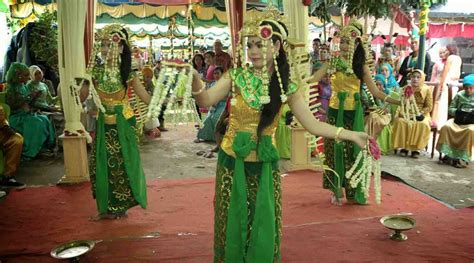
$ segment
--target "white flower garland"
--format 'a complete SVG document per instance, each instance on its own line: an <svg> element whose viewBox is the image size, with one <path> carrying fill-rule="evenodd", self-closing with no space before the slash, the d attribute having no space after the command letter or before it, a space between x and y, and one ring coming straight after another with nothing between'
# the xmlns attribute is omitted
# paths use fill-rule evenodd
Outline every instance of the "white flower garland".
<svg viewBox="0 0 474 263"><path fill-rule="evenodd" d="M403 93L401 100L401 113L403 118L407 120L417 121L416 120L416 116L419 116L420 114L415 98L413 93L411 96L407 97Z"/></svg>
<svg viewBox="0 0 474 263"><path fill-rule="evenodd" d="M360 184L364 193L365 198L368 199L371 179L372 175L374 177L375 201L379 205L381 201L381 166L379 160L375 160L369 152L369 143L358 155L352 167L346 172L345 176L349 181L352 188L356 188ZM359 166L360 168L359 170L355 171Z"/></svg>
<svg viewBox="0 0 474 263"><path fill-rule="evenodd" d="M178 67L172 63L168 64L164 62L158 78L156 90L152 97L147 115L147 120L157 118L163 108L163 104L167 104L165 114L164 112L165 118L168 122L176 124L185 123L193 121L201 123L200 119L198 118L194 100L192 97L191 90L193 75L190 67Z"/></svg>

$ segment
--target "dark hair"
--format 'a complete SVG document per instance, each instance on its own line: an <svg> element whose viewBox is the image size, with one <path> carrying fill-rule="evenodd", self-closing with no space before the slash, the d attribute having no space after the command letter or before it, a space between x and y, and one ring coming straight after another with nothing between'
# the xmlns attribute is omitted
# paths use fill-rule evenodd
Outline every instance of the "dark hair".
<svg viewBox="0 0 474 263"><path fill-rule="evenodd" d="M451 55L457 55L458 51L457 46L453 44L448 44L446 47L446 48L450 54Z"/></svg>
<svg viewBox="0 0 474 263"><path fill-rule="evenodd" d="M356 48L355 49L353 56L352 63L352 67L354 74L358 77L361 82L363 82L363 74L364 76L363 67L366 62L366 56L362 41L361 42L360 38L356 38L355 43Z"/></svg>
<svg viewBox="0 0 474 263"><path fill-rule="evenodd" d="M209 55L213 57L215 57L215 52L213 51L207 51L203 54L205 55Z"/></svg>
<svg viewBox="0 0 474 263"><path fill-rule="evenodd" d="M384 43L384 48L392 48L393 50L394 47L392 43L388 42Z"/></svg>
<svg viewBox="0 0 474 263"><path fill-rule="evenodd" d="M317 42L321 43L321 42L320 38L316 38L312 40L313 43Z"/></svg>
<svg viewBox="0 0 474 263"><path fill-rule="evenodd" d="M120 67L120 73L122 81L123 86L127 89L127 83L131 70L131 64L132 56L130 48L128 44L125 39L124 41L123 39L119 42L122 44L123 48L122 52L120 55L121 60ZM128 38L128 34L126 29L122 28L122 32L125 36L127 40Z"/></svg>
<svg viewBox="0 0 474 263"><path fill-rule="evenodd" d="M221 71L219 72L224 73L224 71L223 67L219 66L218 66L214 68L213 73L217 72L215 71Z"/></svg>
<svg viewBox="0 0 474 263"><path fill-rule="evenodd" d="M199 53L198 53L194 55L192 60L193 68L197 70L198 69L196 64L195 61L196 57L201 57L203 63L203 67L207 66L205 64L205 60L203 55Z"/></svg>
<svg viewBox="0 0 474 263"><path fill-rule="evenodd" d="M257 137L260 138L262 131L271 124L274 120L280 109L282 103L280 98L281 92L279 83L276 71L274 71L271 77L269 85L269 89L270 103L264 105L262 109L260 118L259 123L257 129ZM276 58L279 73L280 73L283 89L285 92L288 90L289 66L286 54L283 48L283 42L281 38L276 35L272 35L272 42L275 43L278 39L280 42L280 49ZM273 32L280 32L277 26L270 22L265 21L260 25L271 25ZM284 29L287 34L289 32L284 24L280 23L280 24Z"/></svg>

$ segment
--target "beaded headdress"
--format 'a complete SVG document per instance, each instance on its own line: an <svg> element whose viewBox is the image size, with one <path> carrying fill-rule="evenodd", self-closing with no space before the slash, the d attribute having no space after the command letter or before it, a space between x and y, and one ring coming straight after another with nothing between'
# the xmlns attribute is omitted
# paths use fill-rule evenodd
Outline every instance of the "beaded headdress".
<svg viewBox="0 0 474 263"><path fill-rule="evenodd" d="M120 76L120 44L123 40L128 46L129 44L128 37L125 31L124 27L118 24L110 24L101 29L96 32L95 36L96 40L94 44L93 51L90 58L88 65L87 70L90 80L91 80L92 69L96 66L97 62L96 60L98 55L101 53L101 48L104 40L108 40L108 52L101 57L103 63L107 63L107 61L112 61L112 67L105 67L105 71L108 76L114 76L109 80L116 82L121 82L120 78L116 78L115 76ZM101 111L105 112L105 108L103 107L97 94L96 93L93 87L90 91L93 99L95 103Z"/></svg>
<svg viewBox="0 0 474 263"><path fill-rule="evenodd" d="M291 40L288 39L288 32L286 28L288 19L272 6L268 6L263 11L251 10L247 12L242 29L239 33L238 44L239 53L234 61L236 67L239 62L246 71L248 66L245 62L245 42L247 37L258 37L262 39L262 58L264 62L262 70L263 74L261 77L263 90L263 94L259 99L262 105L270 103L270 98L268 90L269 86L270 78L266 72L268 72L268 65L266 65L267 57L267 49L272 46L272 42L270 42L273 36L277 36L280 38L282 47L288 52L289 50ZM283 82L282 82L276 59L279 53L278 51L273 51L273 65L278 78L281 92L281 101L286 103L287 97L283 88ZM235 103L235 99L231 99L231 104ZM235 93L234 86L231 91ZM287 54L290 60L290 54Z"/></svg>
<svg viewBox="0 0 474 263"><path fill-rule="evenodd" d="M367 37L364 33L362 24L355 20L351 20L348 25L344 26L341 30L341 39L345 39L348 40L349 47L349 51L348 58L346 62L347 68L347 72L352 73L352 65L353 55L356 48L357 48L356 41L358 39L360 40L360 44L364 48L365 54L366 63L369 67L373 67L374 62L370 50L370 44Z"/></svg>

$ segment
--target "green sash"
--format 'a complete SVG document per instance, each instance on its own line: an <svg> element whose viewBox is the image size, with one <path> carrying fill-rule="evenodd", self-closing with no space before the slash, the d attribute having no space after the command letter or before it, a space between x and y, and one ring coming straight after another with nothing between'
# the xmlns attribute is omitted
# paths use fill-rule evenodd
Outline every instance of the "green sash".
<svg viewBox="0 0 474 263"><path fill-rule="evenodd" d="M262 136L258 145L252 138L252 134L247 132L237 132L232 148L236 155L235 166L227 222L225 256L225 262L230 263L257 262L273 262L275 239L275 208L274 189L272 171L272 162L276 162L279 158L278 152L273 145L271 136ZM247 246L248 217L247 196L247 189L245 177L245 158L249 155L252 150L257 150L258 159L262 162L262 170L259 181L259 188L257 192L255 214L253 219L249 241Z"/></svg>

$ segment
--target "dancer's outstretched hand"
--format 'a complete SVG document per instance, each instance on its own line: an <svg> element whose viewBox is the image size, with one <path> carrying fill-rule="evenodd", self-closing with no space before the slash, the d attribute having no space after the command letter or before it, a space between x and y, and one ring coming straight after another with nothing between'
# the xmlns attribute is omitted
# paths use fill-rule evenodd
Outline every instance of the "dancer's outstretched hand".
<svg viewBox="0 0 474 263"><path fill-rule="evenodd" d="M361 148L363 149L366 145L370 136L367 133L363 132L353 132L351 140L355 143Z"/></svg>

